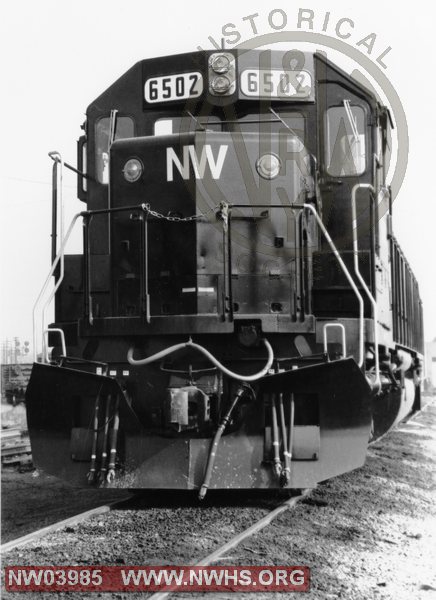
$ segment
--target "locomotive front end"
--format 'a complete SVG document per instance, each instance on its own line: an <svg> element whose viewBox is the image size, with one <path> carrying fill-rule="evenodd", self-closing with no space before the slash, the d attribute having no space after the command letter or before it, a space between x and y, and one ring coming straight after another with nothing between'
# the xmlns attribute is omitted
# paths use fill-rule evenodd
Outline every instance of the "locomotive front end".
<svg viewBox="0 0 436 600"><path fill-rule="evenodd" d="M364 298L363 288L352 269L351 210L344 204L339 222L338 206L322 205L320 166L320 114L327 99L319 92L326 64L302 53L203 52L143 62L134 67L89 107L86 133L88 176L78 182L88 210L83 211L84 250L81 256L58 255L64 262L64 273L54 272L57 280L55 324L47 331L47 345L53 347L50 361L35 364L26 397L34 463L77 484L89 483L119 487L199 490L202 498L208 489L294 488L313 487L319 482L363 465L373 422L372 401L381 386L371 385L371 307ZM329 313L318 309L330 276L330 298L341 298ZM346 127L358 129L357 110L345 104ZM354 159L360 169L366 132L364 125ZM325 225L329 211L334 217L332 234ZM350 226L349 235L341 238L345 220ZM361 239L371 247L371 231Z"/></svg>

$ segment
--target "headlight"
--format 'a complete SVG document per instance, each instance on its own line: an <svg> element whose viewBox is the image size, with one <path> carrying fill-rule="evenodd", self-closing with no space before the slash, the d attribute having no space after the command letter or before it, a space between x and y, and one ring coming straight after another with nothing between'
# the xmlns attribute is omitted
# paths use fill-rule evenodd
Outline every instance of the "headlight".
<svg viewBox="0 0 436 600"><path fill-rule="evenodd" d="M208 61L208 69L209 93L213 96L230 96L235 92L236 86L236 67L235 56L229 52L217 52L210 55Z"/></svg>
<svg viewBox="0 0 436 600"><path fill-rule="evenodd" d="M141 176L143 172L143 166L140 160L135 158L132 158L127 161L124 166L123 171L125 179L129 182L134 182L138 180Z"/></svg>
<svg viewBox="0 0 436 600"><path fill-rule="evenodd" d="M257 160L256 165L256 169L260 176L266 179L272 179L278 176L281 168L281 160L277 155L268 153L263 155Z"/></svg>
<svg viewBox="0 0 436 600"><path fill-rule="evenodd" d="M228 77L221 75L214 77L212 81L211 82L211 87L215 94L224 94L229 91L231 84L231 83Z"/></svg>
<svg viewBox="0 0 436 600"><path fill-rule="evenodd" d="M230 67L230 61L228 56L224 54L216 54L211 57L211 61L210 65L213 71L220 74L226 73Z"/></svg>

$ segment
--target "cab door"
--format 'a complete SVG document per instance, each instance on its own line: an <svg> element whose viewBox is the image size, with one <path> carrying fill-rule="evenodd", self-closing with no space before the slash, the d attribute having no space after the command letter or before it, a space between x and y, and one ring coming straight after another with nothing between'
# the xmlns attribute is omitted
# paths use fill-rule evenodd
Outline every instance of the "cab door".
<svg viewBox="0 0 436 600"><path fill-rule="evenodd" d="M320 210L323 221L350 272L353 273L353 229L351 200L353 187L357 184L374 184L374 155L373 124L375 120L376 102L373 96L345 73L320 57L317 62L318 97L319 165L319 180ZM320 252L314 262L314 292L315 314L326 316L356 317L357 311L357 300L325 241L322 239ZM357 195L357 229L359 249L359 268L368 285L374 289L374 256L376 233L376 222L370 190L361 188ZM365 310L370 316L370 306Z"/></svg>

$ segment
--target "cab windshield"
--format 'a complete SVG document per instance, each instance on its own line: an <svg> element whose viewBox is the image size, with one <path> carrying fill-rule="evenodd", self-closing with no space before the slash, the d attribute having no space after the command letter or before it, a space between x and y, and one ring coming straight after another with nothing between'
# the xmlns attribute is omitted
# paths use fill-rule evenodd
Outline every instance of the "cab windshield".
<svg viewBox="0 0 436 600"><path fill-rule="evenodd" d="M96 170L97 180L103 184L108 184L109 178L109 145L110 121L110 117L103 117L96 122L95 129L95 148ZM122 116L118 116L116 120L116 129L114 139L120 139L129 138L134 136L134 120L130 117Z"/></svg>

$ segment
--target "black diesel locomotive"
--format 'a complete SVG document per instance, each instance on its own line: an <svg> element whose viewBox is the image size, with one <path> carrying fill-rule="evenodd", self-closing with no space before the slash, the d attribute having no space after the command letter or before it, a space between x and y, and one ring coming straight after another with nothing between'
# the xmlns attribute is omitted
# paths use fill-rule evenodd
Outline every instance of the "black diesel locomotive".
<svg viewBox="0 0 436 600"><path fill-rule="evenodd" d="M85 207L56 245L59 189L53 188L53 266L34 313L43 316L36 331L43 343L43 361L35 362L27 393L28 418L34 461L40 468L75 483L135 488L199 489L201 498L209 488L302 488L363 465L368 441L381 436L419 403L419 375L422 356L422 310L417 283L391 229L392 200L385 183L390 151L390 114L374 95L322 56L294 51L215 50L146 60L137 63L90 105L79 146L78 188ZM83 223L83 255L67 255L64 250L74 224ZM55 301L55 323L46 329L43 318L53 296ZM59 154L53 154L55 185L63 163ZM55 287L42 304L54 276Z"/></svg>

